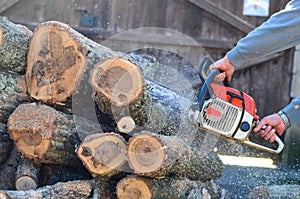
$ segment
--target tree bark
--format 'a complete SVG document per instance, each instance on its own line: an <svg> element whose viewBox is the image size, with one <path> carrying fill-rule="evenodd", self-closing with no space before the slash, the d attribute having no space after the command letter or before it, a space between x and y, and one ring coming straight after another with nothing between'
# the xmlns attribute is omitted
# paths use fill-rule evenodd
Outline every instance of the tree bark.
<svg viewBox="0 0 300 199"><path fill-rule="evenodd" d="M0 20L0 68L4 68L17 73L24 74L26 70L27 62L27 54L29 46L30 38L32 37L32 33L27 27L12 23L5 17L1 17Z"/></svg>
<svg viewBox="0 0 300 199"><path fill-rule="evenodd" d="M1 190L0 192L0 196L2 195L3 196L10 199L10 198L17 199L44 199L59 198L78 199L78 198L85 199L89 199L93 189L94 189L94 181L92 180L86 181L82 181L76 180L78 181L72 181L63 183L59 183L49 186L47 186L41 187L35 190L20 191L6 190Z"/></svg>
<svg viewBox="0 0 300 199"><path fill-rule="evenodd" d="M104 60L110 57L118 56L118 53L114 52L107 48L85 37L66 24L55 21L51 21L49 22L41 23L35 30L29 46L28 57L28 62L26 74L26 79L29 93L33 98L43 102L56 103L64 103L75 93L76 88L85 77L84 73L88 68L93 68L94 64Z"/></svg>
<svg viewBox="0 0 300 199"><path fill-rule="evenodd" d="M124 169L123 167L127 161L126 160L126 150L127 144L125 140L120 135L113 133L104 133L102 134L96 134L88 136L86 138L77 149L77 155L82 161L85 166L90 172L91 174L96 175L107 176L111 176L118 173Z"/></svg>
<svg viewBox="0 0 300 199"><path fill-rule="evenodd" d="M10 139L6 124L0 123L0 165L2 165L6 160L14 146L14 144L12 140Z"/></svg>
<svg viewBox="0 0 300 199"><path fill-rule="evenodd" d="M0 70L0 122L6 123L9 116L15 109L17 106L21 104L29 101L29 97L27 94L27 90L25 81L25 77L26 76L13 73L6 70Z"/></svg>
<svg viewBox="0 0 300 199"><path fill-rule="evenodd" d="M35 189L37 188L39 184L40 170L40 165L36 164L35 164L31 161L25 158L21 158L20 163L17 169L16 174L16 183L15 181L16 190L28 190Z"/></svg>
<svg viewBox="0 0 300 199"><path fill-rule="evenodd" d="M211 198L214 198L210 196L219 195L212 191L208 191L206 187L212 185L205 184L198 181L192 181L185 178L172 178L170 177L162 179L152 179L141 177L134 176L130 176L121 180L118 184L116 188L117 199L161 199L170 198L174 199L185 198L194 198L193 192L197 192L197 198L203 198L204 194L205 194ZM205 193L205 191L208 192L210 193Z"/></svg>
<svg viewBox="0 0 300 199"><path fill-rule="evenodd" d="M221 177L224 169L222 161L219 158L215 153L203 153L196 148L189 147L181 138L174 136L166 136L145 132L134 135L129 141L127 149L129 164L136 174L152 177L163 177L170 175L184 176L192 180L199 180L204 182Z"/></svg>
<svg viewBox="0 0 300 199"><path fill-rule="evenodd" d="M36 103L31 103L29 104L22 104L10 115L7 126L11 137L15 142L18 149L22 154L25 157L31 160L41 163L72 165L74 166L80 162L75 153L75 145L81 141L76 133L75 125L72 120L63 115L54 109L48 106Z"/></svg>
<svg viewBox="0 0 300 199"><path fill-rule="evenodd" d="M54 164L42 164L40 170L41 176L40 174L39 184L40 188L42 186L51 185L55 184L59 182L65 182L77 180L87 180L92 179L92 177L82 164L80 165L76 165L76 167L72 167L64 165Z"/></svg>
<svg viewBox="0 0 300 199"><path fill-rule="evenodd" d="M10 190L15 188L14 181L15 183L15 176L19 162L21 156L17 149L14 144L14 146L7 159L5 163L1 164L0 169L0 190Z"/></svg>

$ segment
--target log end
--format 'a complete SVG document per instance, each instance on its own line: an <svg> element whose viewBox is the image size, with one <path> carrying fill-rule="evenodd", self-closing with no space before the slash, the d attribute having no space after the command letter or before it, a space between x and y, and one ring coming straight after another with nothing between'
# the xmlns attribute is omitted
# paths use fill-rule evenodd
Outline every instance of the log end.
<svg viewBox="0 0 300 199"><path fill-rule="evenodd" d="M55 103L56 102L64 102L73 94L76 89L76 86L82 77L87 64L86 59L86 51L73 36L70 32L70 28L68 25L58 22L41 23L35 30L29 46L26 76L27 85L29 94L35 99L45 102Z"/></svg>
<svg viewBox="0 0 300 199"><path fill-rule="evenodd" d="M16 190L32 190L37 188L37 184L35 180L32 177L28 176L22 176L16 180Z"/></svg>
<svg viewBox="0 0 300 199"><path fill-rule="evenodd" d="M91 174L100 175L112 175L116 173L118 169L124 165L126 161L126 148L127 146L125 141L120 135L113 133L106 133L102 134L96 134L87 136L83 143L78 147L77 151L77 155L82 161L85 166L90 172Z"/></svg>
<svg viewBox="0 0 300 199"><path fill-rule="evenodd" d="M143 93L144 89L144 78L142 72L139 67L127 60L122 58L111 58L105 60L105 61L96 65L92 73L91 82L92 87L94 88L98 97L104 97L110 101L111 103L121 107L125 106L136 100Z"/></svg>
<svg viewBox="0 0 300 199"><path fill-rule="evenodd" d="M22 104L15 109L8 119L7 127L11 137L15 142L18 149L26 158L31 159L43 159L44 155L51 148L52 131L55 127L55 122L59 120L63 120L65 118L56 112L53 108L43 105L35 103L29 104Z"/></svg>
<svg viewBox="0 0 300 199"><path fill-rule="evenodd" d="M117 191L117 197L120 199L151 199L152 197L152 185L144 180L136 177L128 177L126 178L125 178L118 183L117 186L116 193Z"/></svg>
<svg viewBox="0 0 300 199"><path fill-rule="evenodd" d="M145 131L140 134L136 135L135 135L131 138L130 138L127 150L128 156L128 161L130 166L134 171L136 173L146 174L154 172L160 169L165 162L166 158L166 148L164 144L159 140L159 138Z"/></svg>
<svg viewBox="0 0 300 199"><path fill-rule="evenodd" d="M136 125L135 126L135 122L132 117L128 116L125 116L121 118L117 123L117 128L119 132L127 134L131 133L134 129Z"/></svg>

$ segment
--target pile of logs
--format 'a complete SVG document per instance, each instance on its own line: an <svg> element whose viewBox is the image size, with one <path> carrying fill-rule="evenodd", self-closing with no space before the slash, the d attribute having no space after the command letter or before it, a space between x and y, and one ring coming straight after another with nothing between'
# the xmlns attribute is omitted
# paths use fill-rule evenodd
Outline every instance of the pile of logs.
<svg viewBox="0 0 300 199"><path fill-rule="evenodd" d="M199 150L197 143L186 142L182 135L189 137L194 128L182 115L186 115L179 107L176 93L145 78L140 66L145 63L131 55L116 52L89 39L74 30L66 24L54 21L42 23L32 32L25 27L12 23L2 16L0 20L0 93L0 114L1 121L0 130L0 198L117 198L121 199L174 198L219 198L219 190L214 181L222 175L224 165L215 153ZM200 134L196 134L193 142L201 142ZM166 96L158 100L158 96Z"/></svg>

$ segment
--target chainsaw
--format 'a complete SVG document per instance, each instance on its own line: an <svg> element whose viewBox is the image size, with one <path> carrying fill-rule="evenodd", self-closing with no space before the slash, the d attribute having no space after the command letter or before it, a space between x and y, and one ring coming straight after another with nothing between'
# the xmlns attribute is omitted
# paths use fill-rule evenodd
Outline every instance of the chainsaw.
<svg viewBox="0 0 300 199"><path fill-rule="evenodd" d="M199 64L199 76L203 84L198 93L197 102L190 107L188 115L190 121L200 129L206 132L213 133L221 136L247 145L265 151L278 154L283 150L284 145L280 138L276 135L275 143L276 142L277 148L273 149L272 147L264 146L254 142L249 139L250 133L259 120L259 117L256 113L256 105L254 99L247 94L229 86L228 82L214 82L215 75L219 74L219 70L215 69L208 73L211 62L209 57L205 56Z"/></svg>

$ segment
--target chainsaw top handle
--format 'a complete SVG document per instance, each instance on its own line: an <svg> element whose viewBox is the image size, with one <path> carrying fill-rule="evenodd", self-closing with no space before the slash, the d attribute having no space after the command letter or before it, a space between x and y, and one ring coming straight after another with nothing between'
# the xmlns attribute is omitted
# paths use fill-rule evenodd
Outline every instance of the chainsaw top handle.
<svg viewBox="0 0 300 199"><path fill-rule="evenodd" d="M210 87L210 86L214 79L220 72L218 69L214 69L208 73L209 69L209 67L213 62L207 55L205 56L204 56L198 65L198 73L199 77L203 84L201 88L198 93L197 98L198 99L197 104L196 110L201 110L207 95L211 95L209 94L214 92L212 90ZM223 81L224 85L228 86L228 82L227 81Z"/></svg>

